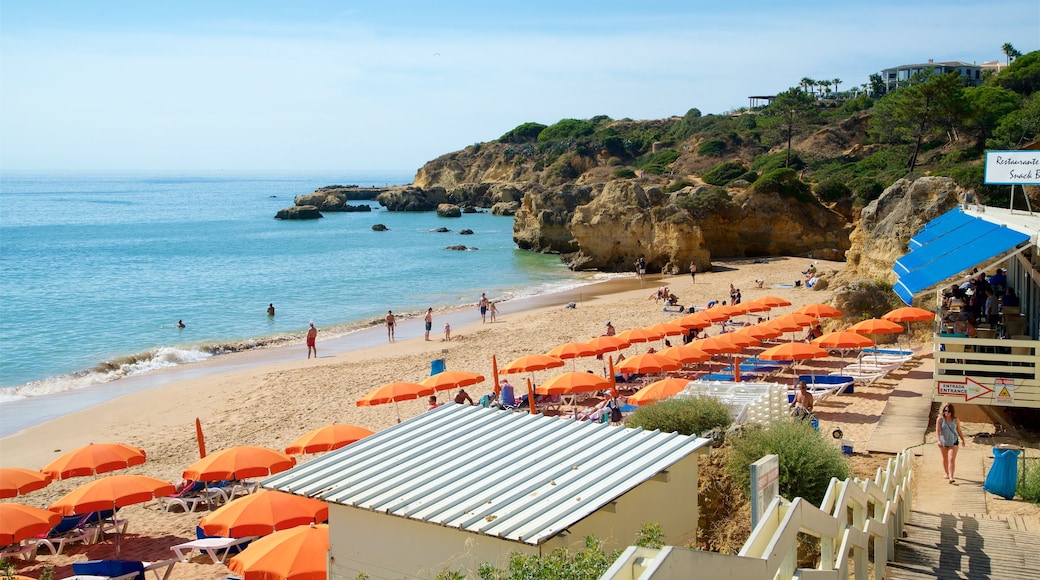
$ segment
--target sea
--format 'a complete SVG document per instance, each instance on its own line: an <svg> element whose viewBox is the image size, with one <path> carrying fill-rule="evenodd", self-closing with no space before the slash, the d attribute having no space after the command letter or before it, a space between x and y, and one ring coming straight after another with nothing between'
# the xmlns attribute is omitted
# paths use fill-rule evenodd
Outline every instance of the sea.
<svg viewBox="0 0 1040 580"><path fill-rule="evenodd" d="M326 213L322 219L302 221L274 220L277 210L293 205L294 197L328 185L388 186L410 184L413 171L345 171L308 173L10 172L0 173L0 436L126 392L163 384L155 371L193 365L224 354L298 344L311 321L319 328L321 341L371 329L390 310L407 320L433 307L438 316L472 309L483 291L493 300L506 301L559 291L598 281L596 274L572 272L555 256L519 250L512 239L513 219L484 212L443 219L434 212L389 212L375 201L353 201L372 206L372 212ZM466 251L448 250L447 246L466 245ZM373 231L374 224L385 224L387 231Z"/></svg>

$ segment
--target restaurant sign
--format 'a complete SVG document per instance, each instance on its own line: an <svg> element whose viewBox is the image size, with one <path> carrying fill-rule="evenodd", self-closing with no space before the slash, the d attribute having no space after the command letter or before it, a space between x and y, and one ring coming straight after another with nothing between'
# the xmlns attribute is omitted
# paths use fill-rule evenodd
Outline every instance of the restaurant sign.
<svg viewBox="0 0 1040 580"><path fill-rule="evenodd" d="M1025 150L1021 151L986 151L986 158L984 183L989 184L1022 185L1040 184L1040 150Z"/></svg>

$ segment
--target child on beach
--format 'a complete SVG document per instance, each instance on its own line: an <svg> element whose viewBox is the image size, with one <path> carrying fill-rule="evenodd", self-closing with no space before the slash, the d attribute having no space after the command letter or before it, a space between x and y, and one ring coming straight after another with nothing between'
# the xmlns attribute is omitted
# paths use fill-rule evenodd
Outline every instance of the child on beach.
<svg viewBox="0 0 1040 580"><path fill-rule="evenodd" d="M444 341L450 341L451 339L451 330L450 323L445 323L444 330Z"/></svg>

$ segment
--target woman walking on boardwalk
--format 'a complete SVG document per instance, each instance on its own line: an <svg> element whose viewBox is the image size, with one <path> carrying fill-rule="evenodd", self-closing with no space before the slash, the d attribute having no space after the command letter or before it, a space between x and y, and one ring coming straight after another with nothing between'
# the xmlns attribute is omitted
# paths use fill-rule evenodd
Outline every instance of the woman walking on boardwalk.
<svg viewBox="0 0 1040 580"><path fill-rule="evenodd" d="M941 452L945 477L951 484L955 482L954 477L955 463L959 445L964 444L964 439L959 422L956 418L954 408L951 403L946 403L936 421L936 428L937 444Z"/></svg>

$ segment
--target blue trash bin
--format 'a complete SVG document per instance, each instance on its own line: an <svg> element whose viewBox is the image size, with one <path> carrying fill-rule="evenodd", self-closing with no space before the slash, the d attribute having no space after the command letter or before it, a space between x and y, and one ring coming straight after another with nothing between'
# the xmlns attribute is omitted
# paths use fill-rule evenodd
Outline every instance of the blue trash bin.
<svg viewBox="0 0 1040 580"><path fill-rule="evenodd" d="M993 448L994 461L988 473L984 483L984 491L1012 500L1016 494L1018 469L1018 458L1021 452L1021 448L1004 447L998 446Z"/></svg>

